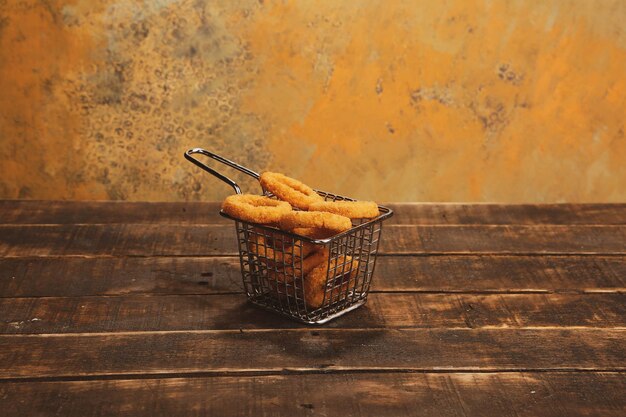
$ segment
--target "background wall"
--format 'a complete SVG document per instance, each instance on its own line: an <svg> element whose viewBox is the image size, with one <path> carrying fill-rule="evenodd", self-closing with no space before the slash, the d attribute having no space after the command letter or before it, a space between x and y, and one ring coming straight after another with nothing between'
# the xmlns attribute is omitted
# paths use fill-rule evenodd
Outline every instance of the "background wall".
<svg viewBox="0 0 626 417"><path fill-rule="evenodd" d="M184 161L181 155L188 147L203 146L258 170L280 170L320 188L352 196L387 201L472 201L533 202L626 201L626 2L622 0L566 1L334 1L67 0L0 1L0 198L172 200L213 200L228 195L228 188ZM247 190L258 191L254 184L246 181Z"/></svg>

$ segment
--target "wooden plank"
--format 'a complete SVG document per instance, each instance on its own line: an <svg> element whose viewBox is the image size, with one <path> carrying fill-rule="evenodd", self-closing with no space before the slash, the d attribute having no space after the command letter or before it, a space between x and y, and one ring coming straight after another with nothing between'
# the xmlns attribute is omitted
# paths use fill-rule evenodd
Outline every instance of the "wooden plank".
<svg viewBox="0 0 626 417"><path fill-rule="evenodd" d="M523 416L557 417L568 416L591 416L622 417L626 409L626 375L622 373L539 373L525 372L521 373L443 373L330 374L181 378L160 379L7 383L0 385L0 406L7 417L33 415L62 415L68 417L91 415L113 415L139 417L198 415L233 416L285 416L312 415L376 417L388 415L445 417L478 416L518 417Z"/></svg>
<svg viewBox="0 0 626 417"><path fill-rule="evenodd" d="M0 297L58 296L111 295L130 294L211 294L242 291L242 282L239 257L197 258L136 258L117 257L113 258L12 258L0 259Z"/></svg>
<svg viewBox="0 0 626 417"><path fill-rule="evenodd" d="M472 254L479 253L512 254L626 254L626 227L620 226L415 226L407 225L405 226L392 226L386 229L387 237L381 241L380 253L400 254L445 253L459 253Z"/></svg>
<svg viewBox="0 0 626 417"><path fill-rule="evenodd" d="M374 291L467 292L547 292L566 291L605 292L626 291L626 257L552 256L382 256L378 258L372 286ZM239 257L201 258L173 258L169 257L147 258L53 258L14 258L0 259L0 297L77 296L138 294L214 294L242 291Z"/></svg>
<svg viewBox="0 0 626 417"><path fill-rule="evenodd" d="M138 375L181 373L281 372L286 369L301 371L356 371L379 370L428 371L441 369L463 371L544 370L575 370L626 371L624 360L626 356L625 331L609 329L560 330L544 329L404 329L362 330L310 328L287 330L255 330L166 332L58 335L0 335L0 374L4 378L18 378L103 375Z"/></svg>
<svg viewBox="0 0 626 417"><path fill-rule="evenodd" d="M0 200L0 224L104 224L127 223L160 224L185 224L189 225L210 224L230 224L230 221L218 215L221 202L161 202L157 203L145 202L107 201L93 202L16 200ZM396 212L387 224L408 224L421 225L456 224L460 225L483 224L549 224L558 225L577 224L582 225L601 224L626 224L626 204L515 204L385 203Z"/></svg>
<svg viewBox="0 0 626 417"><path fill-rule="evenodd" d="M303 326L283 317L257 308L247 302L243 294L214 296L145 296L46 298L0 298L0 334L96 333L109 332L205 330L299 328ZM583 295L541 294L501 294L479 295L457 294L373 293L365 306L325 326L329 328L516 328L626 328L626 294L587 294Z"/></svg>
<svg viewBox="0 0 626 417"><path fill-rule="evenodd" d="M626 204L479 204L393 203L388 205L394 210L394 215L387 224L436 225L472 225L477 224L510 225L620 225L626 224Z"/></svg>
<svg viewBox="0 0 626 417"><path fill-rule="evenodd" d="M373 288L380 291L433 291L458 292L471 291L504 292L545 291L547 292L580 291L590 292L621 291L626 290L626 257L607 257L595 256L591 257L571 256L429 256L413 257L380 257L377 262Z"/></svg>
<svg viewBox="0 0 626 417"><path fill-rule="evenodd" d="M237 253L237 246L234 226L181 226L169 225L114 224L110 225L72 225L50 226L0 226L0 256L29 256L90 255L109 256L114 255L137 256L182 256L233 255Z"/></svg>
<svg viewBox="0 0 626 417"><path fill-rule="evenodd" d="M124 223L153 224L184 224L188 225L205 224L231 224L231 221L219 215L221 202L143 202L111 201L48 201L26 200L0 200L0 224L117 224Z"/></svg>
<svg viewBox="0 0 626 417"><path fill-rule="evenodd" d="M124 224L112 225L0 226L0 256L56 256L65 255L84 256L88 255L163 256L182 256L235 255L237 250L233 227L224 225L210 226L191 226ZM379 251L384 254L474 254L478 253L493 254L626 254L626 226L403 226L386 227Z"/></svg>

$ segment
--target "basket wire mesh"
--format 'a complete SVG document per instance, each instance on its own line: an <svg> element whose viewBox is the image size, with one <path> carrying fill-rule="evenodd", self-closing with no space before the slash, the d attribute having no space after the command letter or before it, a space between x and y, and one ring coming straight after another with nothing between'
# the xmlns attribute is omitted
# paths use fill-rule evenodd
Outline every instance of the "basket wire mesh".
<svg viewBox="0 0 626 417"><path fill-rule="evenodd" d="M221 211L221 215L233 220L235 224L244 290L250 302L263 308L308 324L322 324L366 303L375 266L381 235L383 221L394 213L387 207L379 206L380 215L373 219L353 220L353 227L347 231L325 239L318 239L302 236L267 225L263 225L242 221ZM258 179L257 173L203 149L191 149L184 155L188 160L231 185L237 193L242 193L236 183L191 156L195 153L203 154L241 171ZM321 191L317 191L326 201L353 200L349 198ZM265 192L265 196L274 197L271 193Z"/></svg>

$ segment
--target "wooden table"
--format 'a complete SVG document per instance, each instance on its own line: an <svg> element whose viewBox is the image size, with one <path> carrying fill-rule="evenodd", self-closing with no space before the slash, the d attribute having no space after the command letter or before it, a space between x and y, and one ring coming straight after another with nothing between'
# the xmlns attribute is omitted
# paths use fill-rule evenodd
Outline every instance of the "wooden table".
<svg viewBox="0 0 626 417"><path fill-rule="evenodd" d="M412 415L443 416L626 416L626 205L441 205L395 204L396 215L386 224L372 292L365 306L322 327L303 326L249 305L242 294L233 225L219 216L217 203L97 203L0 201L0 412L2 416L53 415L74 416L118 414L132 416L219 415L352 416Z"/></svg>

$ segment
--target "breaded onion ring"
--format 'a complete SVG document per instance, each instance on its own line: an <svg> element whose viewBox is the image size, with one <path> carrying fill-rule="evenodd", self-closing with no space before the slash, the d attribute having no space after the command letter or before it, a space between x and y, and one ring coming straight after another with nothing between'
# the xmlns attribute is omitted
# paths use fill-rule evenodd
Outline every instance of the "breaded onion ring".
<svg viewBox="0 0 626 417"><path fill-rule="evenodd" d="M299 269L288 266L282 269L274 270L272 269L268 271L268 278L269 286L280 295L295 295L294 277L303 276L303 277L310 273L314 268L323 263L326 264L329 257L329 251L324 247L318 247L314 252L302 260L301 271L301 276ZM298 294L302 299L302 288L298 288Z"/></svg>
<svg viewBox="0 0 626 417"><path fill-rule="evenodd" d="M316 250L316 246L308 242L294 241L296 242L283 241L277 242L262 235L250 234L248 241L248 251L257 256L259 262L272 266L276 264L291 264L294 258L302 258L306 257L311 253Z"/></svg>
<svg viewBox="0 0 626 417"><path fill-rule="evenodd" d="M290 213L292 209L289 203L269 198L270 197L247 194L237 194L226 197L222 205L222 210L226 213L238 219L249 222L263 224L278 223L285 214Z"/></svg>
<svg viewBox="0 0 626 417"><path fill-rule="evenodd" d="M322 197L316 193L313 189L299 181L279 173L265 172L260 175L260 183L263 189L270 192L280 199L288 202L295 207L305 210L308 209L309 205L314 202L323 201Z"/></svg>
<svg viewBox="0 0 626 417"><path fill-rule="evenodd" d="M329 251L326 247L318 246L315 251L308 256L303 260L302 269L303 277L310 273L313 269L319 265L328 261L329 255Z"/></svg>
<svg viewBox="0 0 626 417"><path fill-rule="evenodd" d="M327 261L329 256L329 252L327 248L322 247L318 248L305 258L302 261L301 269L302 271L302 275L305 276L310 273L313 269L322 263ZM270 271L270 275L276 274L293 278L294 272L299 276L299 268L295 268L295 269L291 266L286 266L286 267L277 271L273 270ZM279 281L283 282L285 279L280 277Z"/></svg>
<svg viewBox="0 0 626 417"><path fill-rule="evenodd" d="M297 228L320 228L339 233L351 228L352 224L349 218L336 214L321 212L313 212L293 211L284 215L280 222L280 229L293 230Z"/></svg>
<svg viewBox="0 0 626 417"><path fill-rule="evenodd" d="M328 263L321 263L316 267L305 277L304 284L304 298L307 305L314 308L320 308L324 303L327 305L342 299L350 287L354 286L356 277L358 273L358 262L346 255L341 255L330 263L329 273L327 278L327 273ZM331 288L326 289L329 282Z"/></svg>
<svg viewBox="0 0 626 417"><path fill-rule="evenodd" d="M379 215L378 205L374 202L368 201L322 201L320 202L316 202L309 205L309 210L314 211L327 212L342 215L352 219L363 218L372 218Z"/></svg>

